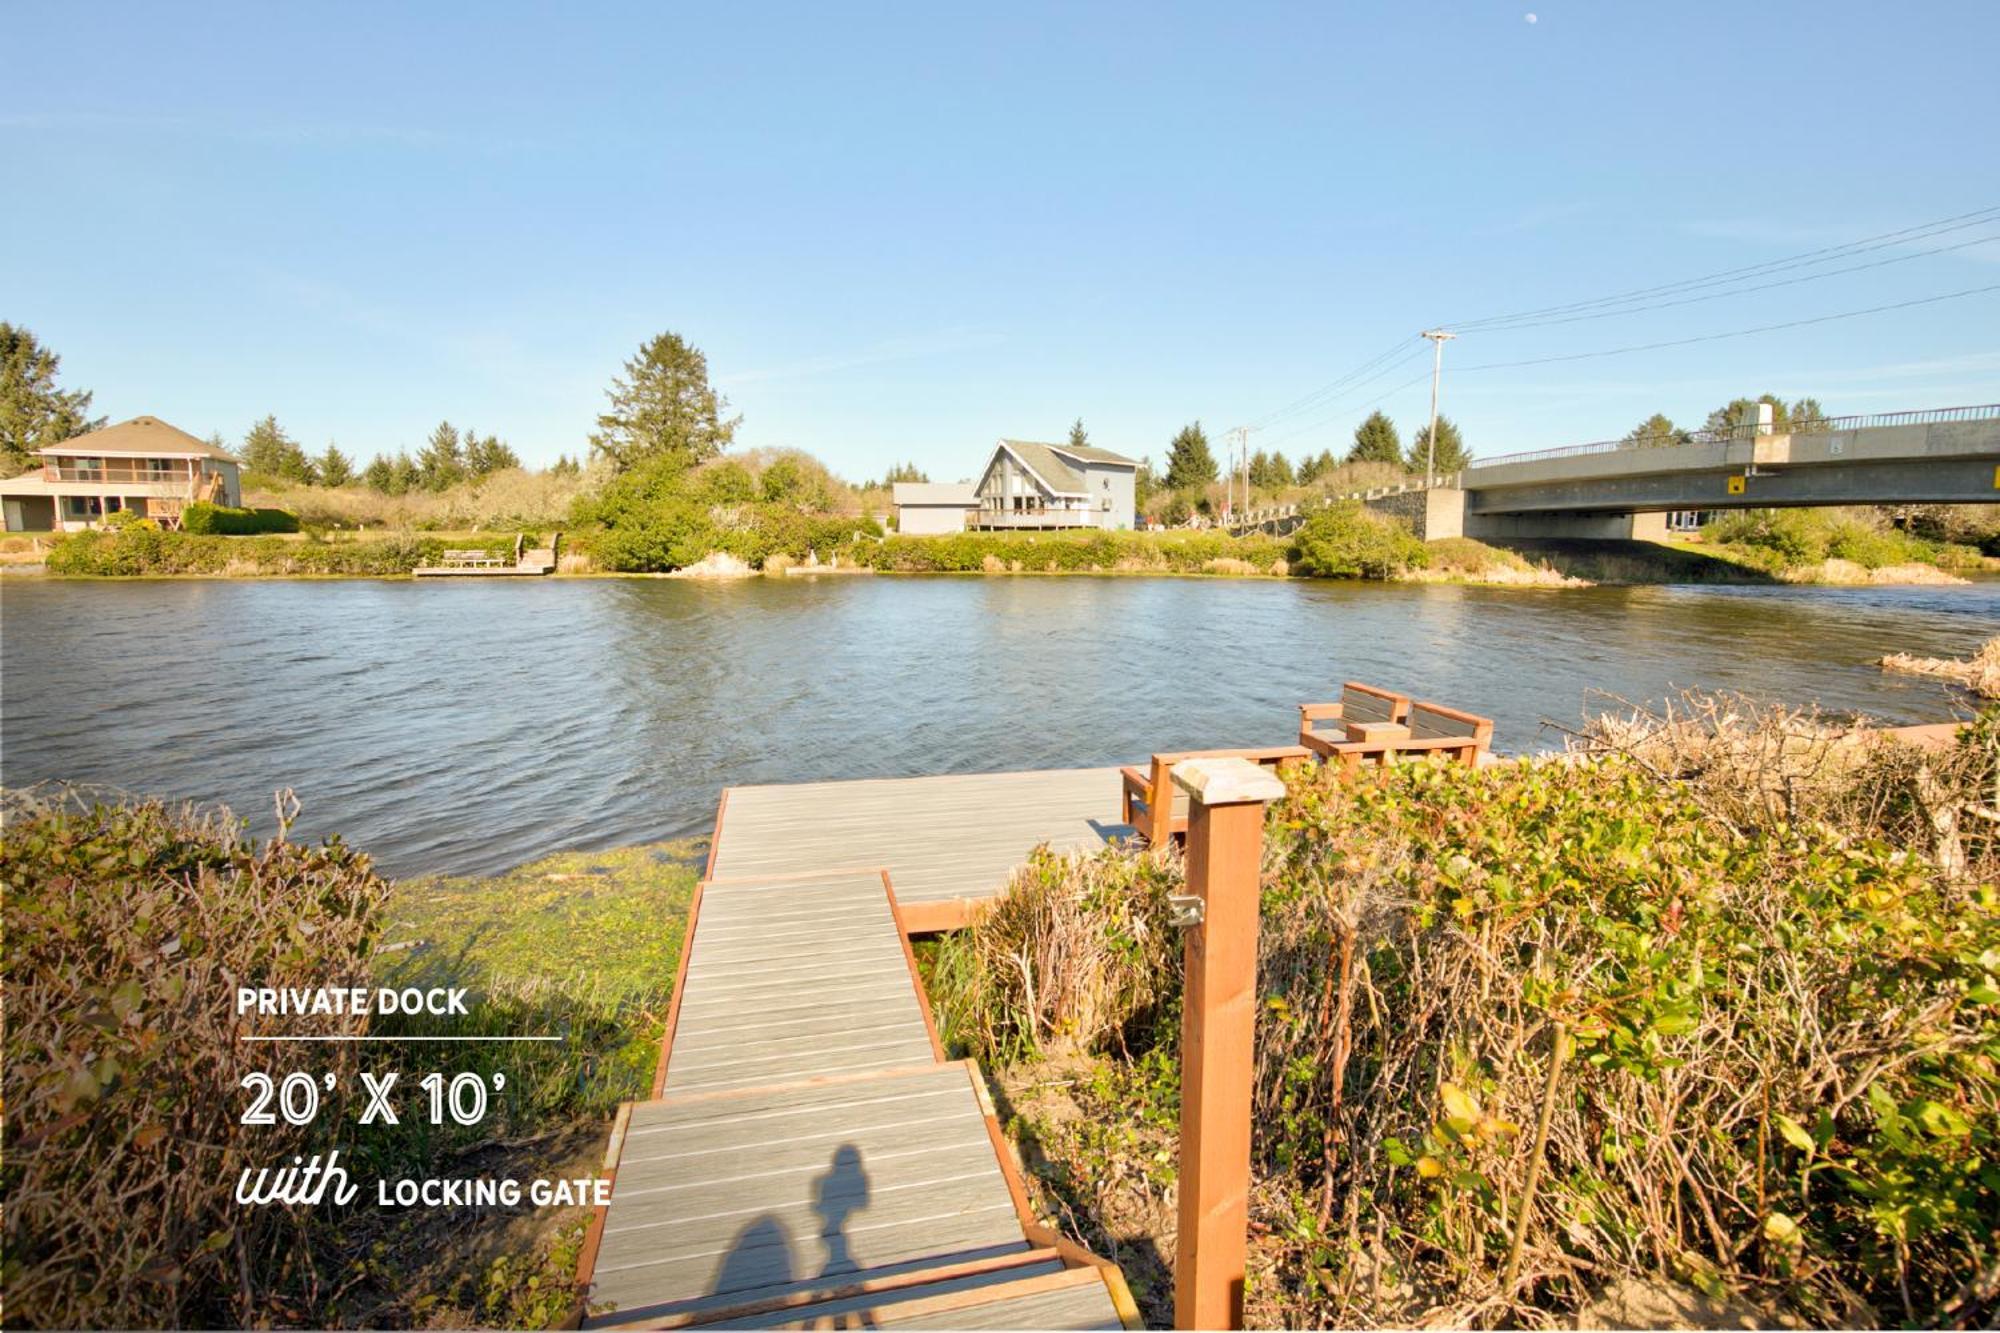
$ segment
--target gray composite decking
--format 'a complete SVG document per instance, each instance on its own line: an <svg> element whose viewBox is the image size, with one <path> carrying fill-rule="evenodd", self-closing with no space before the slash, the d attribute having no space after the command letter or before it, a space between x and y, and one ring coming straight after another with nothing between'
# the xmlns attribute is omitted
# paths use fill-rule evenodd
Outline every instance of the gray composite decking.
<svg viewBox="0 0 2000 1333"><path fill-rule="evenodd" d="M889 871L898 901L907 904L992 896L1038 842L1059 850L1093 850L1130 831L1120 820L1121 782L1116 768L1104 768L734 787L728 790L717 841L713 873L719 879L854 867L881 867Z"/></svg>
<svg viewBox="0 0 2000 1333"><path fill-rule="evenodd" d="M731 789L686 949L659 1096L630 1106L614 1143L611 1203L599 1217L585 1326L1120 1328L1122 1279L1063 1255L1027 1224L1008 1176L976 1067L942 1060L892 903L991 897L1037 844L1089 849L1120 833L1116 770L1073 771Z"/></svg>
<svg viewBox="0 0 2000 1333"><path fill-rule="evenodd" d="M863 871L776 881L712 881L704 888L664 1089L667 1094L754 1087L831 1075L922 1066L937 1059L880 872Z"/></svg>

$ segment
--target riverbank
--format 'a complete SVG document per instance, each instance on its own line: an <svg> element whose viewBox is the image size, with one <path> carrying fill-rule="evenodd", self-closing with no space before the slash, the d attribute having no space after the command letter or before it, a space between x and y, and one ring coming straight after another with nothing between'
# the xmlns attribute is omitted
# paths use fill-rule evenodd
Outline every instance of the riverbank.
<svg viewBox="0 0 2000 1333"><path fill-rule="evenodd" d="M1616 731L1578 762L1399 766L1357 784L1306 764L1272 819L1260 1003L1252 1322L1284 1327L1469 1321L1468 1310L1583 1321L1639 1289L1679 1310L1714 1302L1762 1322L1950 1322L1992 1306L1972 1280L2000 1214L2000 1193L1980 1168L2000 1147L2000 1084L1986 1055L2000 1039L1995 845L1965 813L2000 771L2000 711L1944 749L1911 750L1803 716L1727 705ZM0 853L19 927L5 961L10 993L37 997L7 1030L11 1074L50 1066L65 1015L101 992L115 1017L72 1076L11 1100L10 1223L39 1236L54 1209L95 1219L100 1243L71 1259L10 1232L16 1312L35 1322L540 1327L570 1316L584 1213L576 1208L270 1210L280 1222L218 1254L203 1238L235 1216L225 1192L239 1159L336 1147L371 1175L588 1175L616 1104L647 1088L705 845L697 840L556 856L492 876L385 882L345 846L244 842L214 817L143 805L10 811ZM920 950L924 979L947 1041L987 1065L1041 1214L1115 1254L1155 1321L1167 1311L1177 1112L1178 936L1164 917L1182 874L1176 853L1117 848L1088 859L1035 855L973 927ZM454 1069L507 1087L478 1127L242 1130L226 1098L182 1100L169 1091L231 1078L244 1046L223 1018L238 975L403 987L464 986L478 999L468 1020L367 1020L372 1070L436 1067L426 1036L561 1033L562 1043L454 1048ZM108 1152L158 1154L157 1170L112 1203L92 1167ZM1893 1184L1908 1227L1888 1253L1872 1243L1879 1196ZM1495 1273L1523 1233L1528 1261L1519 1289L1494 1297ZM104 1319L34 1319L39 1298ZM101 1280L174 1267L175 1284ZM1539 1206L1517 1207L1546 1153ZM217 1160L188 1170L195 1144Z"/></svg>
<svg viewBox="0 0 2000 1333"><path fill-rule="evenodd" d="M1291 539L1201 532L982 534L851 539L816 548L771 553L756 563L718 551L679 570L655 574L599 568L592 532L566 534L558 577L742 577L841 573L1301 578L1299 551ZM1961 548L1933 554L1951 567L1920 559L1921 543L1868 548L1879 563L1823 555L1794 564L1765 548L1729 543L1522 541L1501 545L1454 537L1410 548L1403 559L1366 575L1387 581L1541 588L1686 584L1924 585L1960 582L1966 573L2000 573L2000 560ZM396 578L438 559L447 548L511 553L514 534L399 533L377 536L340 533L239 537L128 529L124 532L0 540L0 570L86 578Z"/></svg>

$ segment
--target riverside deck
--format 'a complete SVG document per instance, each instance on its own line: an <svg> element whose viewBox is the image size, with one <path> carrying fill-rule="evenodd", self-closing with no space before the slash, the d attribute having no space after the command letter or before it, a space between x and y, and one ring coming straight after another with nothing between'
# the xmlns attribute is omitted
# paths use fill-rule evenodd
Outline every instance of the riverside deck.
<svg viewBox="0 0 2000 1333"><path fill-rule="evenodd" d="M1121 834L1117 770L1072 770L734 788L724 793L706 879L698 890L652 1099L621 1108L606 1159L612 1202L595 1217L580 1271L594 1309L585 1327L754 1327L1137 1328L1140 1323L1119 1271L1036 1220L975 1065L945 1060L905 936L957 925L1039 844L1083 851Z"/></svg>

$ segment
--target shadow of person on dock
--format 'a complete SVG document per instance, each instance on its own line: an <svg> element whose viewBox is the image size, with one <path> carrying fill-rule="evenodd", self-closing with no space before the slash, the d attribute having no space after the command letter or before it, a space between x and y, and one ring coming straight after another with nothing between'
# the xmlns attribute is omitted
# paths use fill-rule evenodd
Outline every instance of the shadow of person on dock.
<svg viewBox="0 0 2000 1333"><path fill-rule="evenodd" d="M755 1293L806 1282L816 1282L861 1270L846 1233L850 1216L870 1206L870 1185L859 1148L850 1143L836 1148L827 1171L812 1180L808 1207L820 1219L819 1236L827 1251L826 1263L816 1275L808 1269L796 1269L790 1230L777 1212L764 1212L737 1233L720 1265L710 1295L736 1295L741 1299L753 1299Z"/></svg>
<svg viewBox="0 0 2000 1333"><path fill-rule="evenodd" d="M821 1235L829 1255L820 1274L822 1278L855 1271L859 1268L852 1255L846 1231L848 1219L855 1212L865 1209L870 1201L869 1180L863 1167L860 1150L851 1143L841 1145L835 1152L829 1170L815 1182L812 1210L823 1220Z"/></svg>
<svg viewBox="0 0 2000 1333"><path fill-rule="evenodd" d="M718 1271L712 1294L747 1292L760 1288L781 1286L796 1280L792 1268L792 1249L789 1231L777 1216L766 1213L745 1226L735 1238Z"/></svg>

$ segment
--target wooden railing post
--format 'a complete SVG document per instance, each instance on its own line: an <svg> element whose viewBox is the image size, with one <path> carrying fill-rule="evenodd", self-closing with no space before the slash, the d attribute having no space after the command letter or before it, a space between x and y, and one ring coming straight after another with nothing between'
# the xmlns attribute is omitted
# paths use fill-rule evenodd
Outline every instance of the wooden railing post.
<svg viewBox="0 0 2000 1333"><path fill-rule="evenodd" d="M1177 905L1186 924L1178 1231L1175 1277L1175 1326L1180 1329L1242 1329L1246 1260L1262 830L1266 804L1285 795L1284 785L1269 770L1237 757L1186 760L1174 768L1174 781L1190 799L1186 860L1188 899Z"/></svg>

